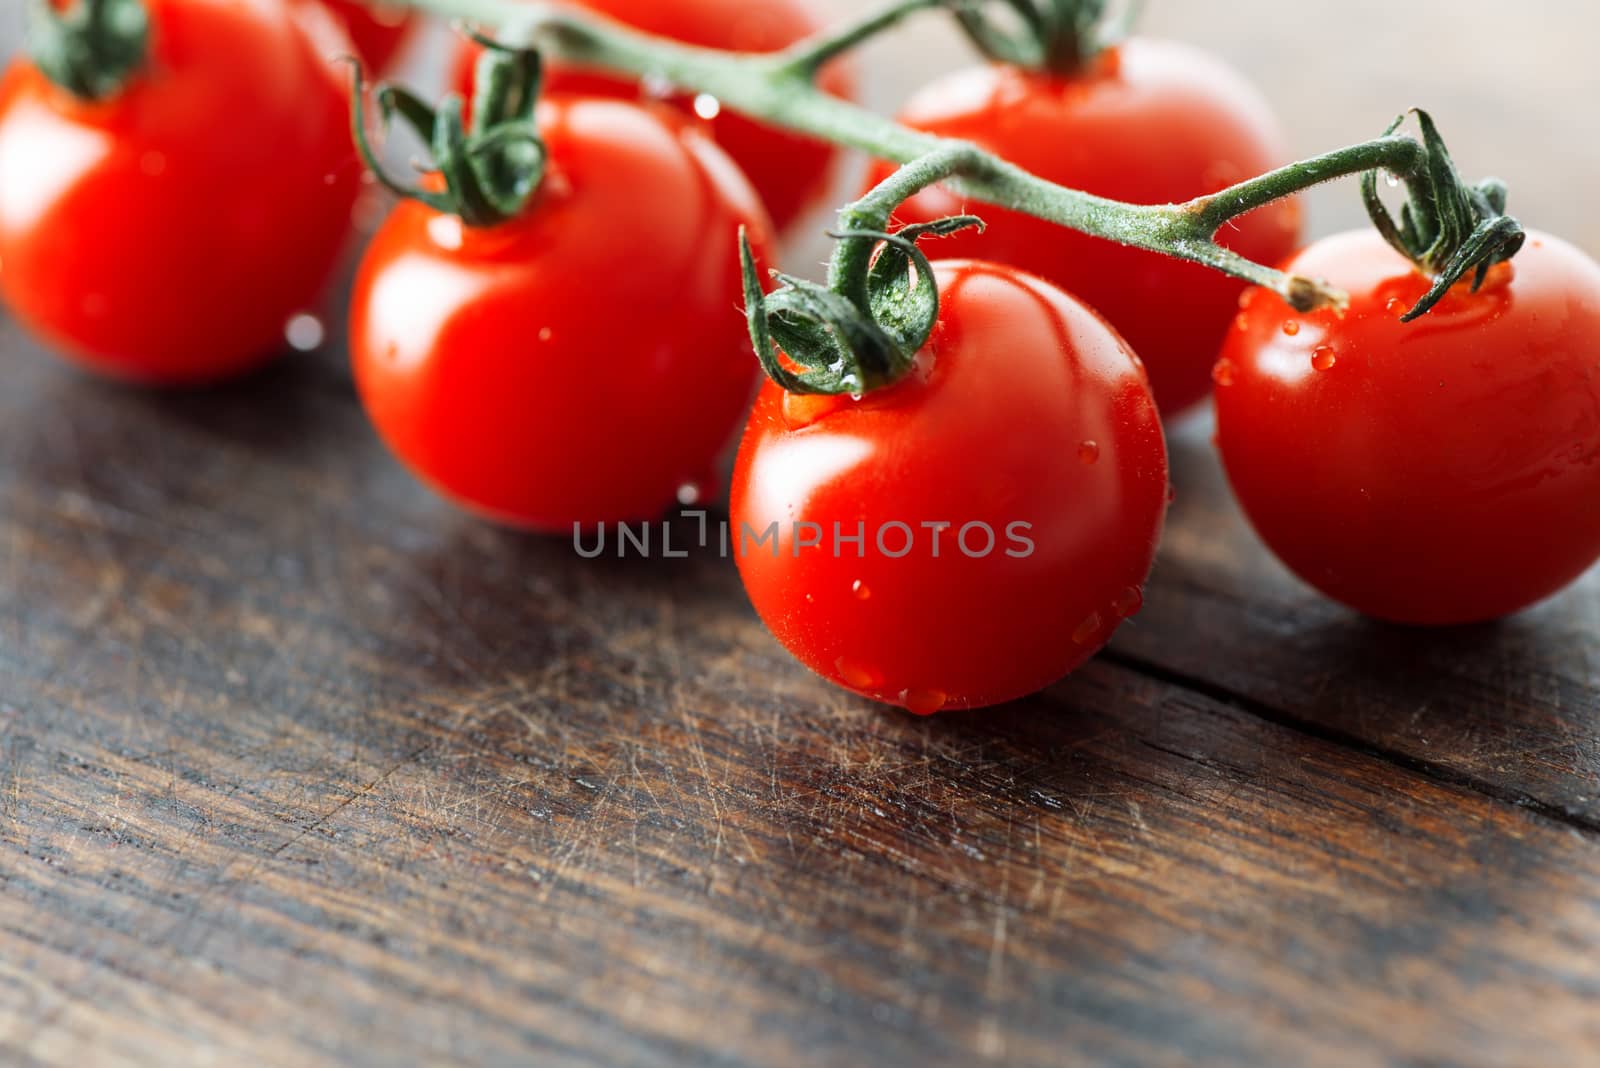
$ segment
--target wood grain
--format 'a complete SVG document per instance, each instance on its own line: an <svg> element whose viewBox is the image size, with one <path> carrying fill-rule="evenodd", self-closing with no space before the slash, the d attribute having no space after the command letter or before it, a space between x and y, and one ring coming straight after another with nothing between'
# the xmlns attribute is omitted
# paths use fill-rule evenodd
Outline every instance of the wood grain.
<svg viewBox="0 0 1600 1068"><path fill-rule="evenodd" d="M0 1065L1081 1065L1534 1066L1600 1064L1600 575L1534 612L1495 627L1432 633L1380 627L1318 600L1259 548L1230 502L1201 419L1174 436L1177 506L1145 612L1094 665L1038 698L992 712L914 720L840 695L798 668L758 625L728 564L712 559L578 562L565 542L507 535L451 512L397 469L366 427L338 351L299 357L226 390L162 396L108 386L65 369L0 321ZM1559 0L1485 29L1485 3L1456 0L1439 48L1405 50L1443 6L1239 0L1222 20L1213 5L1153 5L1152 26L1225 52L1274 93L1305 151L1366 134L1424 89L1470 170L1492 158L1514 180L1529 218L1600 249L1592 213L1568 194L1600 176L1594 115L1550 102L1593 96L1600 73L1572 60L1600 30L1600 8ZM876 99L893 100L952 54L948 34L917 28L874 71ZM1313 199L1322 228L1353 222L1349 189Z"/></svg>

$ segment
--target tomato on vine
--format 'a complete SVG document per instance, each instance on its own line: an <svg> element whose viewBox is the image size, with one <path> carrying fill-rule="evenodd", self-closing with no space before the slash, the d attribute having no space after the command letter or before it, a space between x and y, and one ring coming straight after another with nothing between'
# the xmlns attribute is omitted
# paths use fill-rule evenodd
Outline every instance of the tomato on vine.
<svg viewBox="0 0 1600 1068"><path fill-rule="evenodd" d="M1216 366L1219 447L1234 491L1262 539L1304 580L1345 605L1381 619L1413 624L1457 624L1495 619L1521 610L1567 586L1600 558L1600 266L1555 236L1532 233L1521 251L1522 231L1503 216L1504 190L1488 182L1479 188L1417 188L1402 230L1377 207L1378 229L1318 241L1288 264L1292 271L1327 279L1349 291L1349 309L1297 314L1269 294L1250 294ZM1475 279L1450 284L1432 276L1463 251L1478 258ZM1420 117L1442 173L1454 174L1429 120ZM1467 238L1468 231L1493 237L1499 247Z"/></svg>
<svg viewBox="0 0 1600 1068"><path fill-rule="evenodd" d="M759 615L782 644L820 676L855 693L922 713L987 706L1026 696L1060 679L1098 651L1141 603L1167 508L1168 466L1160 417L1139 360L1097 314L1053 285L1008 266L976 261L929 262L914 245L919 236L950 234L976 220L954 219L883 235L878 228L905 191L892 179L854 214L848 210L829 288L787 278L778 292L764 296L747 267L747 298L754 339L772 380L763 387L740 448L732 492L730 529L745 587Z"/></svg>
<svg viewBox="0 0 1600 1068"><path fill-rule="evenodd" d="M377 233L360 267L351 305L351 351L362 402L388 446L424 481L473 512L507 524L546 532L571 532L573 525L650 519L674 504L681 487L706 477L746 411L758 371L733 300L741 282L736 236L742 226L765 248L769 227L756 195L731 161L699 128L669 109L567 95L536 104L539 75L536 53L495 51L468 130L461 97L449 96L438 111L398 89L378 93L386 115L401 114L434 146L439 179L416 189L390 185L407 196Z"/></svg>
<svg viewBox="0 0 1600 1068"><path fill-rule="evenodd" d="M1217 59L1182 44L1136 38L1109 44L1099 22L1101 4L1072 0L1079 20L1062 20L1054 37L1003 37L976 14L967 16L967 25L996 64L947 74L913 96L898 115L901 123L933 134L972 142L1040 177L1092 194L1136 204L1182 203L1289 162L1285 142L1266 102L1255 89ZM988 229L953 237L942 255L990 258L1031 271L1082 299L1103 314L1144 360L1162 413L1171 418L1203 399L1210 387L1209 370L1245 284L1202 267L1077 233L1018 211L983 209ZM1297 202L1284 199L1232 222L1218 236L1218 241L1253 261L1276 264L1294 252L1302 226ZM967 210L971 205L954 191L937 186L921 192L900 209L897 219L913 224ZM876 184L893 168L879 163L868 179Z"/></svg>
<svg viewBox="0 0 1600 1068"><path fill-rule="evenodd" d="M717 143L740 165L759 193L778 231L788 230L826 199L838 164L839 150L826 142L769 126L726 110L713 98L672 93L666 97L683 112L707 121ZM743 0L574 0L577 5L641 31L691 45L741 53L772 53L808 38L822 27L819 17L806 0L765 0L757 5ZM552 63L547 82L548 91L601 95L636 101L651 94L652 88L617 75ZM838 97L852 96L854 81L846 65L836 62L823 67L817 80L820 88ZM467 41L456 58L454 85L464 94L469 93L479 45Z"/></svg>
<svg viewBox="0 0 1600 1068"><path fill-rule="evenodd" d="M153 384L213 381L249 369L283 350L286 321L316 304L345 239L361 171L349 142L346 79L332 61L350 45L323 8L306 4L220 4L206 0L83 0L59 10L40 8L31 59L15 62L0 81L0 292L23 323L63 352L104 373Z"/></svg>

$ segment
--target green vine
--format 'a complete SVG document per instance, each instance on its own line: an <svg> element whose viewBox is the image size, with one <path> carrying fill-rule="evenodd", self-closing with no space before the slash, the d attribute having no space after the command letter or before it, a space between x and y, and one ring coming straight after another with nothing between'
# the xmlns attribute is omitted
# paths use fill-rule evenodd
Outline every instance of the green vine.
<svg viewBox="0 0 1600 1068"><path fill-rule="evenodd" d="M510 0L409 0L413 7L486 25L516 23L521 35L566 62L668 84L717 99L726 109L909 166L901 175L845 212L828 287L785 277L777 294L760 294L747 258L752 333L770 374L802 392L857 392L892 379L908 365L903 342L915 331L884 329L902 311L920 325L926 314L926 290L873 292L870 266L874 253L917 265L913 237L887 238L883 202L936 180L966 199L1026 213L1099 238L1197 263L1271 290L1298 311L1345 304L1348 298L1334 286L1254 262L1221 245L1215 237L1228 222L1269 203L1343 176L1365 175L1368 191L1380 169L1406 185L1410 201L1398 225L1374 208L1376 226L1433 278L1434 286L1408 317L1424 314L1450 287L1471 274L1480 283L1485 272L1521 247L1520 226L1503 212L1506 193L1496 182L1469 187L1460 180L1432 123L1422 116L1422 141L1390 129L1383 136L1298 162L1190 202L1162 205L1130 205L1053 184L971 144L915 131L816 89L813 80L821 64L920 11L942 9L960 19L986 15L986 5L1018 6L1019 0L898 0L860 20L774 55L742 55L678 44L559 6ZM1106 7L1091 0L1037 0L1028 4L1059 50L1075 31L1078 51ZM774 352L779 346L798 370L791 370Z"/></svg>

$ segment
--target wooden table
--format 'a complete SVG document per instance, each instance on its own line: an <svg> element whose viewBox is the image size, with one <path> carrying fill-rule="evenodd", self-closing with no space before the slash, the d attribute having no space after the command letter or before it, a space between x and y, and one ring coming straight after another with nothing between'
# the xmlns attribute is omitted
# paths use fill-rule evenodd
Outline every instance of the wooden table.
<svg viewBox="0 0 1600 1068"><path fill-rule="evenodd" d="M794 664L752 617L731 565L712 559L580 563L567 542L514 536L454 514L397 470L367 428L337 351L297 359L219 392L164 396L108 386L66 370L0 322L0 1063L17 1066L110 1064L965 1065L975 1064L1600 1065L1600 577L1503 625L1431 633L1377 626L1318 599L1263 555L1227 496L1201 420L1175 435L1177 506L1144 614L1089 668L1035 699L993 712L916 720L838 694ZM1228 50L1304 119L1296 139L1308 150L1371 133L1400 105L1436 100L1467 171L1500 166L1528 219L1600 249L1590 193L1599 177L1592 68L1566 66L1600 34L1600 14L1572 0L1494 30L1456 0L1449 41L1402 78L1389 35L1347 88L1286 15L1208 26L1197 5L1159 5L1154 24ZM1349 40L1381 17L1402 40L1425 16L1369 1L1291 5L1323 41ZM1318 202L1320 226L1355 215L1349 186ZM1504 77L1473 70L1495 55Z"/></svg>

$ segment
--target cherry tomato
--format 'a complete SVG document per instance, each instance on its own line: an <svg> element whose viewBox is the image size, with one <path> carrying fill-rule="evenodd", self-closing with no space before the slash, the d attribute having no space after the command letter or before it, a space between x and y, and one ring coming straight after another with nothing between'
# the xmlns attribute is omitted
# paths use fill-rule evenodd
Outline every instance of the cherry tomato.
<svg viewBox="0 0 1600 1068"><path fill-rule="evenodd" d="M345 26L359 56L367 67L380 73L390 68L418 21L406 8L368 0L322 0Z"/></svg>
<svg viewBox="0 0 1600 1068"><path fill-rule="evenodd" d="M331 60L350 46L323 8L308 5L218 3L213 0L149 0L152 50L144 71L108 101L86 104L51 83L30 62L15 62L0 81L0 293L22 321L54 346L103 373L153 383L188 383L220 379L259 364L283 349L286 321L315 304L345 240L361 173L349 136L347 77Z"/></svg>
<svg viewBox="0 0 1600 1068"><path fill-rule="evenodd" d="M1103 196L1139 204L1181 203L1289 162L1286 147L1264 99L1235 72L1205 54L1181 45L1136 38L1104 54L1080 75L1066 78L1000 66L964 70L942 78L911 98L899 119L914 128L976 143L1048 180ZM941 255L982 257L1028 269L1090 303L1113 324L1145 362L1159 406L1169 419L1201 400L1210 389L1209 371L1244 284L1201 267L1085 236L1025 215L967 202L938 186L903 205L896 217L908 225L971 211L988 222L987 231L959 233L940 246ZM1224 227L1223 243L1259 263L1278 264L1296 248L1302 219L1295 201L1281 201ZM873 186L891 171L879 163L868 181Z"/></svg>
<svg viewBox="0 0 1600 1068"><path fill-rule="evenodd" d="M1349 311L1297 314L1266 291L1252 291L1216 367L1219 446L1238 499L1265 542L1303 579L1336 600L1375 617L1412 624L1452 624L1494 619L1518 611L1562 589L1600 558L1600 266L1557 238L1535 234L1516 260L1494 268L1479 294L1458 285L1433 312L1409 324L1398 321L1430 284L1372 230L1323 240L1290 261L1289 271L1329 280L1352 294Z"/></svg>
<svg viewBox="0 0 1600 1068"><path fill-rule="evenodd" d="M602 99L563 97L542 102L538 116L550 157L543 185L521 217L479 230L414 201L403 201L377 233L362 263L352 299L351 344L357 383L368 412L387 443L422 479L472 511L508 524L551 532L571 532L572 525L652 519L671 505L682 487L708 475L748 407L758 369L736 301L741 288L737 236L741 224L766 248L770 229L756 195L731 161L701 130L670 111Z"/></svg>
<svg viewBox="0 0 1600 1068"><path fill-rule="evenodd" d="M1009 267L969 260L934 264L943 306L935 330L906 379L861 399L790 396L769 382L762 390L740 448L732 493L730 540L753 606L779 640L813 671L850 691L921 713L991 705L1030 694L1073 671L1104 645L1121 622L1139 609L1166 512L1168 470L1163 430L1143 369L1122 340L1094 313L1059 289Z"/></svg>
<svg viewBox="0 0 1600 1068"><path fill-rule="evenodd" d="M575 0L576 5L655 35L702 47L757 53L778 51L816 33L823 25L804 0L764 0L759 4L734 0ZM751 179L779 231L789 230L827 197L840 153L825 142L766 126L720 108L714 101L676 95L671 101L684 111L708 119L715 138ZM642 94L639 84L602 73L555 67L548 74L546 90L637 99ZM825 91L841 97L851 96L854 81L846 65L836 62L824 68L819 84ZM458 55L454 85L470 96L473 66L480 49L468 42Z"/></svg>

